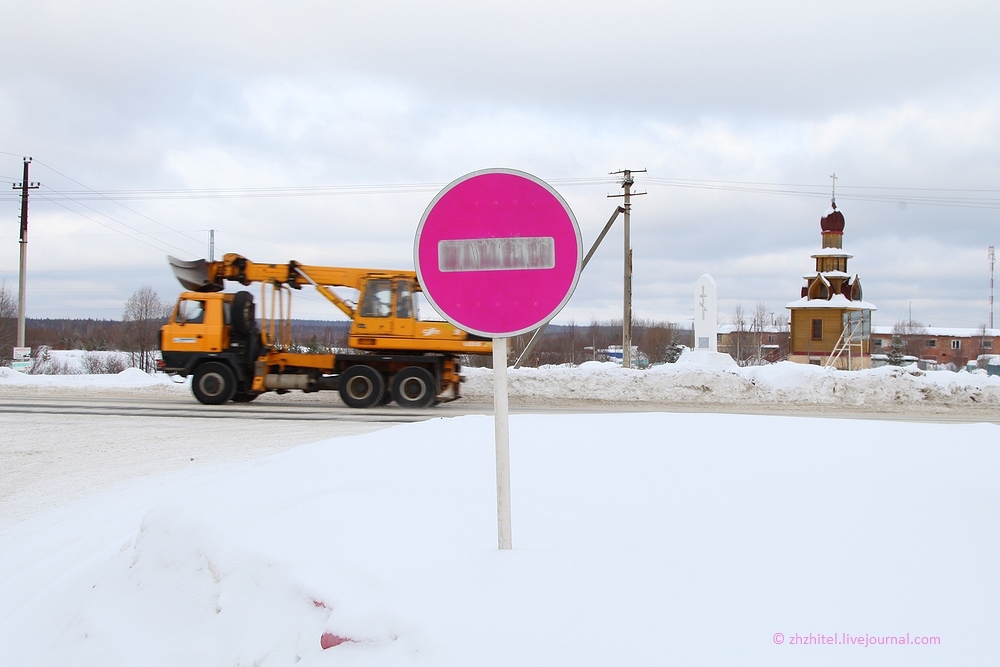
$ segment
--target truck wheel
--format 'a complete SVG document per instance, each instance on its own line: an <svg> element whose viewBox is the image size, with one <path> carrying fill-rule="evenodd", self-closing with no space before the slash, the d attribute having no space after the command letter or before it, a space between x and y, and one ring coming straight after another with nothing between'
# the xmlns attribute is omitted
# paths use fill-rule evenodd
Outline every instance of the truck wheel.
<svg viewBox="0 0 1000 667"><path fill-rule="evenodd" d="M385 392L385 381L382 375L372 367L364 365L356 365L349 368L340 375L339 384L339 391L341 398L346 405L353 408L369 408L379 404Z"/></svg>
<svg viewBox="0 0 1000 667"><path fill-rule="evenodd" d="M240 392L238 391L233 394L232 401L236 403L247 403L252 401L256 399L260 394L259 392Z"/></svg>
<svg viewBox="0 0 1000 667"><path fill-rule="evenodd" d="M411 366L400 371L394 376L392 384L392 393L397 403L403 407L420 409L430 406L436 398L436 383L431 373L425 369L417 366Z"/></svg>
<svg viewBox="0 0 1000 667"><path fill-rule="evenodd" d="M207 405L219 405L225 403L235 394L236 383L233 372L227 365L216 362L201 364L195 371L192 386L193 393L200 402Z"/></svg>
<svg viewBox="0 0 1000 667"><path fill-rule="evenodd" d="M232 304L231 316L232 328L235 333L239 335L244 335L253 331L255 322L255 310L252 293L246 291L241 291L235 294Z"/></svg>

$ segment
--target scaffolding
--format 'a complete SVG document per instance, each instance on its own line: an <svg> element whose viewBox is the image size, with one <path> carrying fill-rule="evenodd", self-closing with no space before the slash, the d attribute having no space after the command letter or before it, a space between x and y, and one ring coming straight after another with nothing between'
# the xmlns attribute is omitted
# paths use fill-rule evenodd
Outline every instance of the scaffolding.
<svg viewBox="0 0 1000 667"><path fill-rule="evenodd" d="M871 335L871 309L844 311L842 333L826 361L825 367L835 367L841 357L846 357L846 370L854 370L854 359L858 360L858 370L864 367L861 363L866 347Z"/></svg>

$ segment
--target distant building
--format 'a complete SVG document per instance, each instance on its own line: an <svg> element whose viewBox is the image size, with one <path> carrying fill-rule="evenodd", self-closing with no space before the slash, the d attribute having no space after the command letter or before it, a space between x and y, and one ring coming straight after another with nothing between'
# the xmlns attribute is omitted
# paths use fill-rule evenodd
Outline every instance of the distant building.
<svg viewBox="0 0 1000 667"><path fill-rule="evenodd" d="M859 276L848 273L848 260L854 256L844 252L842 244L845 219L833 201L830 209L821 219L822 250L811 256L816 260L816 271L805 276L806 284L801 291L801 298L786 305L790 312L790 350L788 361L831 366L844 369L871 368L870 348L871 314L877 307L863 300L863 292Z"/></svg>
<svg viewBox="0 0 1000 667"><path fill-rule="evenodd" d="M606 348L597 350L597 355L602 358L620 365L623 364L623 346L617 346L611 345ZM640 352L638 346L631 346L632 368L647 368L650 364L650 360L646 355ZM589 347L585 350L594 350Z"/></svg>
<svg viewBox="0 0 1000 667"><path fill-rule="evenodd" d="M896 334L908 357L914 357L923 365L940 367L944 366L959 369L966 366L968 362L983 359L983 367L989 358L1000 353L1000 329L944 327L910 327L907 333ZM875 326L871 336L871 351L877 366L883 355L887 357L892 345L895 327Z"/></svg>
<svg viewBox="0 0 1000 667"><path fill-rule="evenodd" d="M785 359L788 354L790 333L787 327L773 324L766 324L757 331L752 325L741 330L736 325L730 324L718 325L717 344L719 352L726 353L739 362L756 359L768 363L774 363Z"/></svg>

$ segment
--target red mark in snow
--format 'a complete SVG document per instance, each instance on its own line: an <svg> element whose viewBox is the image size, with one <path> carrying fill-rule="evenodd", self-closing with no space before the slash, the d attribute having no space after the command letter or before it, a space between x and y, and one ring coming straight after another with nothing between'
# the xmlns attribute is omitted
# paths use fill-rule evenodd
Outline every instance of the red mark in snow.
<svg viewBox="0 0 1000 667"><path fill-rule="evenodd" d="M329 607L322 601L314 599L311 600L315 607L320 608L325 608L329 609Z"/></svg>
<svg viewBox="0 0 1000 667"><path fill-rule="evenodd" d="M320 642L322 649L328 649L339 645L346 642L354 642L354 640L327 632L322 634Z"/></svg>

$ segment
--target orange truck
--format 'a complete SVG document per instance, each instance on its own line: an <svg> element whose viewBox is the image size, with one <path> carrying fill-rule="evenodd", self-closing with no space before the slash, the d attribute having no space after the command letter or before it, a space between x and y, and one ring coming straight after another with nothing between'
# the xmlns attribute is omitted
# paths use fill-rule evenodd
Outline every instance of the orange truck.
<svg viewBox="0 0 1000 667"><path fill-rule="evenodd" d="M492 341L461 331L447 322L418 320L414 297L421 289L414 272L302 265L294 261L282 264L258 264L232 252L219 261L167 259L184 289L167 322L160 330L160 369L173 375L192 376L192 392L201 403L212 405L251 401L264 392L337 390L346 406L368 408L394 401L402 407L422 408L460 397L461 374L460 355L492 353ZM311 286L350 319L349 353L307 353L294 345L291 333L291 291ZM250 291L224 292L226 281L261 286L258 304ZM337 294L333 288L356 289L359 299L355 304Z"/></svg>

